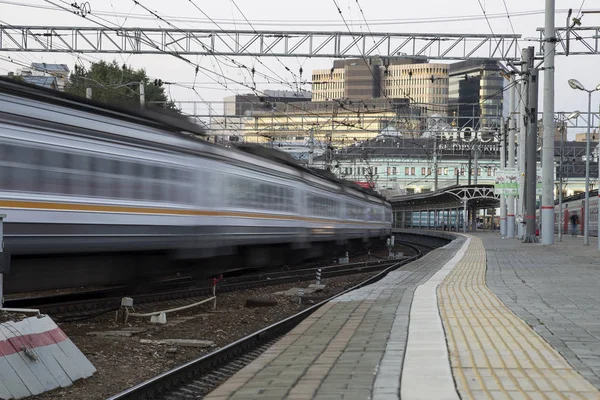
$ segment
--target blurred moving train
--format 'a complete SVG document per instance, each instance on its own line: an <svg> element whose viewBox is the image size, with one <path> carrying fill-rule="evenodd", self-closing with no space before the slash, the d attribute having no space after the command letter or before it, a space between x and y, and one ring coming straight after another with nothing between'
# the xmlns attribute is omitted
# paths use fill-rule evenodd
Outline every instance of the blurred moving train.
<svg viewBox="0 0 600 400"><path fill-rule="evenodd" d="M383 198L356 185L298 165L280 155L264 157L255 149L240 150L215 145L197 137L204 132L196 125L155 110L127 109L98 103L0 78L0 213L7 214L4 225L5 249L15 255L115 252L169 251L175 258L205 258L256 246L282 245L307 251L316 245L342 244L352 240L366 241L391 233L392 217L391 206Z"/></svg>

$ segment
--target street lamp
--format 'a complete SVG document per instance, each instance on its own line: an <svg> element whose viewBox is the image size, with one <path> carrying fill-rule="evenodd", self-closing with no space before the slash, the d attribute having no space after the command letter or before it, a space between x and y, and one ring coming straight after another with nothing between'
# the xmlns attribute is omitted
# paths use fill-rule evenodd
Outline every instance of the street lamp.
<svg viewBox="0 0 600 400"><path fill-rule="evenodd" d="M559 202L558 225L558 239L560 243L562 240L562 231L563 205L562 201L563 185L563 164L562 166L564 155L564 135L566 127L564 123L569 120L574 119L579 117L580 113L579 111L575 111L568 116L563 121L562 119L563 126L561 126L561 146L560 150L559 173Z"/></svg>
<svg viewBox="0 0 600 400"><path fill-rule="evenodd" d="M591 116L591 94L596 91L600 91L600 84L597 85L595 89L591 90L586 89L580 82L575 79L569 79L568 83L571 88L584 91L588 93L588 126L586 138L586 169L585 192L585 205L584 228L584 245L589 246L589 207L590 173L590 149L591 123L592 125Z"/></svg>

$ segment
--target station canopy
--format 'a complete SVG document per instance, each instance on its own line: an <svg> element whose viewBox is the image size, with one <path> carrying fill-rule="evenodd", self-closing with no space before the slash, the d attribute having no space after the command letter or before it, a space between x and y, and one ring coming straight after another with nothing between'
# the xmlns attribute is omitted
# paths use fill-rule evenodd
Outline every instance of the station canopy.
<svg viewBox="0 0 600 400"><path fill-rule="evenodd" d="M466 201L468 207L479 209L499 207L499 196L494 195L494 185L456 185L437 190L434 192L428 192L409 195L394 196L387 199L392 205L394 211L418 211L463 208Z"/></svg>

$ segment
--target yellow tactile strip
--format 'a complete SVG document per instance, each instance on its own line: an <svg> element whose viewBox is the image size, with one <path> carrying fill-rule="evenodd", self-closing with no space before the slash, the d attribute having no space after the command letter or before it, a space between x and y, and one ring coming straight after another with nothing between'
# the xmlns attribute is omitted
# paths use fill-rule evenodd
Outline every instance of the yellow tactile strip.
<svg viewBox="0 0 600 400"><path fill-rule="evenodd" d="M563 357L522 320L510 311L487 286L485 281L486 253L480 238L473 237L464 256L454 269L438 287L438 302L447 340L452 370L461 399L600 399L600 392L568 364Z"/></svg>

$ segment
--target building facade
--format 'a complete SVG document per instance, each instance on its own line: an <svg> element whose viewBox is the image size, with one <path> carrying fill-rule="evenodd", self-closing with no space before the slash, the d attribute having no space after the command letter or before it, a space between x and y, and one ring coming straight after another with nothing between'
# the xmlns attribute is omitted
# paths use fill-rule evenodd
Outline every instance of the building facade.
<svg viewBox="0 0 600 400"><path fill-rule="evenodd" d="M402 58L382 61L377 58L370 59L338 60L334 62L334 66L329 70L322 69L313 71L312 78L312 101L349 100L358 101L376 98L407 98L425 114L441 113L446 116L448 100L448 64L434 63L429 63L422 59Z"/></svg>
<svg viewBox="0 0 600 400"><path fill-rule="evenodd" d="M501 75L501 66L497 61L483 60L469 60L460 62L449 64L449 117L453 118L457 127L471 127L475 129L484 128L494 129L499 127L500 121L503 114L504 82L505 78Z"/></svg>
<svg viewBox="0 0 600 400"><path fill-rule="evenodd" d="M311 100L311 92L303 92L276 90L266 90L259 95L254 93L246 94L239 94L223 98L224 106L224 116L244 116L256 111L273 110L277 103L286 103L305 102Z"/></svg>
<svg viewBox="0 0 600 400"><path fill-rule="evenodd" d="M379 192L388 196L428 192L435 190L436 180L438 189L455 185L480 184L494 185L500 165L500 142L487 137L479 143L460 137L449 138L439 135L437 139L423 138L379 137L371 140L335 150L330 160L321 157L317 157L317 167L329 169L339 177L356 182L364 186L374 187ZM585 186L585 143L573 142L565 142L562 179L563 177L563 195L568 196L581 193ZM597 177L598 168L597 159L591 164L591 176ZM556 193L558 193L558 181L561 174L557 162L556 181ZM556 160L560 158L559 144L555 143ZM592 181L592 189L599 187L595 177Z"/></svg>

